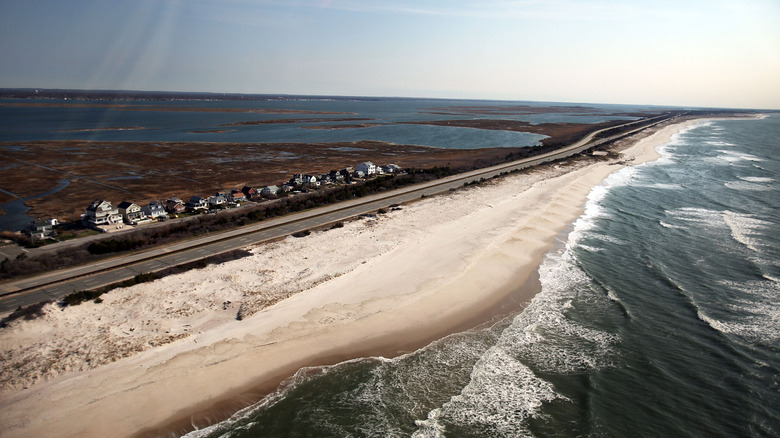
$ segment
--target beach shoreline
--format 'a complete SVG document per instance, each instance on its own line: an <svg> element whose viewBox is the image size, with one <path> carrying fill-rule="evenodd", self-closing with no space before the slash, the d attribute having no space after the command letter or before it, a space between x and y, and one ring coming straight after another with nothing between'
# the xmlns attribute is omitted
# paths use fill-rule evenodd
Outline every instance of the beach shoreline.
<svg viewBox="0 0 780 438"><path fill-rule="evenodd" d="M292 250L301 252L290 260L316 259L318 245L328 245L350 263L336 268L321 260L303 278L299 290L239 322L229 312L193 313L186 336L175 342L142 351L99 367L62 373L26 388L0 391L0 436L143 436L192 428L193 415L233 411L253 394L269 393L301 367L333 364L356 357L375 356L393 357L412 351L446 335L483 323L505 311L520 310L539 290L537 267L560 233L581 215L590 190L618 168L658 159L657 147L670 141L672 135L701 119L662 126L650 134L641 134L616 158L570 162L505 177L492 183L421 201L381 218L357 221L338 230L316 233L309 242L291 237L271 248L254 249L257 256L281 258ZM241 299L242 293L266 286L235 278L225 283L205 285L204 289ZM28 339L47 339L18 327L1 335L0 346L5 348ZM87 303L83 309L68 309L85 318L94 318L89 307L122 305L122 291L114 291L104 304ZM258 276L257 264L272 263L267 259L230 261L230 269ZM128 288L151 297L169 289L171 280ZM354 255L341 247L370 240L364 255ZM204 272L180 274L202 283L218 267ZM136 325L143 315L121 321L125 326ZM246 291L236 291L236 285L246 285Z"/></svg>

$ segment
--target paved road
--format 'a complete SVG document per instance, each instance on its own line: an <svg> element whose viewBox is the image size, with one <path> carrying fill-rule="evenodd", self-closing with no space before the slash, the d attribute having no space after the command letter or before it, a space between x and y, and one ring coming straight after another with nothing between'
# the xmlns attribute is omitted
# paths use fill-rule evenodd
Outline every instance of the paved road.
<svg viewBox="0 0 780 438"><path fill-rule="evenodd" d="M36 276L0 284L0 313L46 300L57 300L74 291L93 289L129 279L140 273L155 272L174 266L202 259L260 242L282 237L299 231L322 226L412 200L449 191L470 182L490 178L505 172L526 168L573 155L616 138L626 136L648 127L648 121L652 121L652 126L669 118L664 116L625 124L627 126L637 123L639 128L604 139L592 140L600 131L593 132L574 144L539 156L468 172L425 183L299 213L224 232L138 253L105 260L89 265L59 270Z"/></svg>

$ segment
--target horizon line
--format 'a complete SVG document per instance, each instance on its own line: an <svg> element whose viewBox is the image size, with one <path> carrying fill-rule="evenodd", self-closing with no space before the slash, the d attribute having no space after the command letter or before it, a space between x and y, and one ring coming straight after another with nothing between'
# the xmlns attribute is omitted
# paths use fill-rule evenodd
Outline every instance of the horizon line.
<svg viewBox="0 0 780 438"><path fill-rule="evenodd" d="M731 110L772 111L780 111L780 109L735 107L699 106L689 106L658 104L621 103L564 101L548 101L528 99L465 98L376 95L307 94L285 93L257 93L235 92L203 91L144 90L122 89L96 89L62 88L22 87L0 87L0 98L10 98L2 95L11 92L40 93L85 93L126 94L179 95L195 95L233 97L281 98L302 97L325 99L334 98L367 100L372 99L403 100L471 101L504 102L518 102L584 105L582 104L655 107L675 109L708 109ZM26 96L25 98L33 98L36 96Z"/></svg>

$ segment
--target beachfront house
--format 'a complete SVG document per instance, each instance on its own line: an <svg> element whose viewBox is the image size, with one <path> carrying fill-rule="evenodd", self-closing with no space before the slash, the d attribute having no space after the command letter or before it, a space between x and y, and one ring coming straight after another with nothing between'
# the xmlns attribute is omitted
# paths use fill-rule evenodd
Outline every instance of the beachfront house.
<svg viewBox="0 0 780 438"><path fill-rule="evenodd" d="M122 217L125 223L132 224L136 223L147 218L145 214L140 206L134 203L128 201L124 201L118 205L118 212Z"/></svg>
<svg viewBox="0 0 780 438"><path fill-rule="evenodd" d="M289 183L294 186L299 186L303 185L303 178L304 178L303 174L296 174L290 179Z"/></svg>
<svg viewBox="0 0 780 438"><path fill-rule="evenodd" d="M166 211L172 214L178 214L182 213L186 211L186 207L181 199L177 198L170 198L166 203L165 207Z"/></svg>
<svg viewBox="0 0 780 438"><path fill-rule="evenodd" d="M235 203L244 202L248 200L247 196L239 189L232 189L231 192L229 200L230 202Z"/></svg>
<svg viewBox="0 0 780 438"><path fill-rule="evenodd" d="M244 186L241 190L241 192L245 195L246 199L251 199L256 196L257 196L257 190L249 186Z"/></svg>
<svg viewBox="0 0 780 438"><path fill-rule="evenodd" d="M317 177L318 176L310 175L304 175L302 179L302 185L308 187L319 187L320 183Z"/></svg>
<svg viewBox="0 0 780 438"><path fill-rule="evenodd" d="M261 192L261 196L268 198L271 198L276 197L280 190L278 186L274 185L270 185L272 186L267 186L262 189Z"/></svg>
<svg viewBox="0 0 780 438"><path fill-rule="evenodd" d="M167 212L161 202L157 201L151 201L148 205L142 207L142 212L148 217L154 219L167 216Z"/></svg>
<svg viewBox="0 0 780 438"><path fill-rule="evenodd" d="M82 217L82 221L88 226L97 228L98 226L118 223L122 221L122 217L120 214L118 209L112 206L111 202L103 200L96 200L86 209L86 213Z"/></svg>
<svg viewBox="0 0 780 438"><path fill-rule="evenodd" d="M217 194L208 198L209 207L214 208L222 208L226 206L228 201L226 196L222 193L217 193Z"/></svg>
<svg viewBox="0 0 780 438"><path fill-rule="evenodd" d="M192 196L189 201L185 204L187 208L197 211L198 210L204 210L208 209L209 205L208 200L200 196Z"/></svg>
<svg viewBox="0 0 780 438"><path fill-rule="evenodd" d="M393 174L400 173L401 171L401 167L395 164L386 164L388 165L384 166L384 171L387 173Z"/></svg>
<svg viewBox="0 0 780 438"><path fill-rule="evenodd" d="M59 220L53 218L51 219L34 221L30 223L27 232L33 240L42 240L48 237L56 237L56 233L53 229L53 227L59 224Z"/></svg>
<svg viewBox="0 0 780 438"><path fill-rule="evenodd" d="M372 175L376 173L377 171L377 167L371 162L369 161L358 164L356 167L356 171L359 171L364 173L364 175Z"/></svg>

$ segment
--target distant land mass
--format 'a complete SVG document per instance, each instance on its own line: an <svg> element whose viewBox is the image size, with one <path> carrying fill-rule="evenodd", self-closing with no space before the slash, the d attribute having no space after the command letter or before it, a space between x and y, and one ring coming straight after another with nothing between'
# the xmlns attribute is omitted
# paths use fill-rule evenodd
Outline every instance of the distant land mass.
<svg viewBox="0 0 780 438"><path fill-rule="evenodd" d="M151 91L115 90L45 89L41 88L0 88L0 98L7 99L31 98L46 99L101 100L152 100L159 101L200 100L237 101L278 101L301 100L357 100L368 101L391 100L449 101L462 99L428 98L393 97L340 96L322 95L257 94L231 93Z"/></svg>

